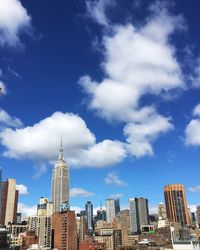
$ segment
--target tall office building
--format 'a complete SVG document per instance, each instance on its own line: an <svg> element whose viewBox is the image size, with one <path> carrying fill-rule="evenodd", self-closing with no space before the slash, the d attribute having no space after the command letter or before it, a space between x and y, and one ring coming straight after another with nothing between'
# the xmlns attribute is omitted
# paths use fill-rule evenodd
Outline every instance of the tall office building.
<svg viewBox="0 0 200 250"><path fill-rule="evenodd" d="M185 191L184 188L184 186L180 184L173 184L171 185L166 185L164 188L164 193L166 208L167 217L169 220L169 221L182 223L181 224L181 226L185 226L186 224L190 224L190 220L188 210Z"/></svg>
<svg viewBox="0 0 200 250"><path fill-rule="evenodd" d="M149 216L148 203L148 199L142 198L130 198L129 200L129 204L130 222L130 229L131 233L139 233L141 230L141 226L149 224Z"/></svg>
<svg viewBox="0 0 200 250"><path fill-rule="evenodd" d="M60 153L58 159L58 160L54 167L52 174L52 179L51 194L53 205L53 212L60 212L63 204L69 204L69 172L68 167L64 159L64 155L62 145L62 140L61 142Z"/></svg>
<svg viewBox="0 0 200 250"><path fill-rule="evenodd" d="M112 222L113 220L117 215L120 211L119 199L106 199L106 218L107 222Z"/></svg>
<svg viewBox="0 0 200 250"><path fill-rule="evenodd" d="M86 215L87 221L87 229L88 233L92 233L93 231L93 203L92 205L91 201L87 201L87 202L85 206Z"/></svg>
<svg viewBox="0 0 200 250"><path fill-rule="evenodd" d="M3 182L1 182L1 196L0 211L1 209L0 216L0 224L4 225L8 225L8 222L16 222L17 220L17 212L18 196L19 192L20 191L16 190L16 180L14 179L9 178L7 181Z"/></svg>

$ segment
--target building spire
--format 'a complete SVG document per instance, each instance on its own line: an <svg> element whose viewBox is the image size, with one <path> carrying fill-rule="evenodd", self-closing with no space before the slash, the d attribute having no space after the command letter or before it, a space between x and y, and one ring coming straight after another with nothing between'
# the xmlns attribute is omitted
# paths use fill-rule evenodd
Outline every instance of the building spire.
<svg viewBox="0 0 200 250"><path fill-rule="evenodd" d="M62 139L61 137L60 147L60 151L58 159L58 161L62 162L66 161L64 159L63 146Z"/></svg>

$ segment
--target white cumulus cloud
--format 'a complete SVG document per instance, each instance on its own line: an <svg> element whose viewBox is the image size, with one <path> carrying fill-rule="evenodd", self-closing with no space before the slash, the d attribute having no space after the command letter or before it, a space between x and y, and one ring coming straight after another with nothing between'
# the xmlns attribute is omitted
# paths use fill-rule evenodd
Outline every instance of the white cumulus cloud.
<svg viewBox="0 0 200 250"><path fill-rule="evenodd" d="M20 44L20 35L23 31L27 31L30 27L31 18L28 14L26 9L24 8L19 0L0 0L0 45L4 45L15 46L19 44Z"/></svg>
<svg viewBox="0 0 200 250"><path fill-rule="evenodd" d="M162 96L162 92L170 96L170 91L178 89L184 89L185 85L183 78L182 71L176 56L176 49L170 41L171 35L176 31L183 28L183 17L170 14L159 1L152 9L152 13L147 19L144 25L137 27L130 23L126 25L115 25L109 26L110 30L112 26L112 32L103 33L102 43L104 50L104 59L101 64L105 75L101 81L97 82L87 75L81 77L79 82L83 89L88 95L88 105L90 109L96 111L99 116L109 121L119 121L127 124L124 129L124 133L130 146L129 148L131 154L137 157L154 154L151 142L156 139L160 134L165 133L173 128L170 118L158 114L154 106L144 105L141 104L141 99L146 95ZM105 11L98 7L101 1L95 1L97 10L102 12L104 17ZM153 122L154 119L159 123Z"/></svg>
<svg viewBox="0 0 200 250"><path fill-rule="evenodd" d="M18 203L18 212L22 213L22 218L25 218L31 216L35 216L37 213L37 205L29 206L23 203Z"/></svg>
<svg viewBox="0 0 200 250"><path fill-rule="evenodd" d="M86 3L87 14L96 22L101 25L106 26L110 25L109 24L109 21L106 14L107 7L112 5L114 4L114 0L113 1L105 0L94 0L96 1L87 0Z"/></svg>
<svg viewBox="0 0 200 250"><path fill-rule="evenodd" d="M140 157L147 155L153 155L153 149L151 144L161 133L165 133L171 129L173 129L173 125L170 123L170 119L160 115L156 114L152 114L144 123L144 121L136 123L132 122L130 122L126 125L124 129L124 133L127 138L128 145L129 151L131 154L139 158Z"/></svg>
<svg viewBox="0 0 200 250"><path fill-rule="evenodd" d="M111 199L118 199L122 197L124 195L121 193L116 193L109 196Z"/></svg>
<svg viewBox="0 0 200 250"><path fill-rule="evenodd" d="M24 195L28 194L28 190L27 186L26 186L22 184L17 184L16 186L16 190L20 191L19 192L19 194Z"/></svg>
<svg viewBox="0 0 200 250"><path fill-rule="evenodd" d="M119 177L116 173L112 172L111 173L107 173L109 174L105 177L105 183L108 185L114 184L115 185L122 187L127 185L127 183L119 178Z"/></svg>
<svg viewBox="0 0 200 250"><path fill-rule="evenodd" d="M196 146L200 146L200 104L199 104L197 105L196 105L193 111L193 115L197 118L192 119L187 125L185 131L185 144L187 145Z"/></svg>
<svg viewBox="0 0 200 250"><path fill-rule="evenodd" d="M21 127L23 125L22 121L18 118L14 117L12 117L5 111L6 110L0 109L0 123L10 127Z"/></svg>
<svg viewBox="0 0 200 250"><path fill-rule="evenodd" d="M0 133L1 144L6 147L4 154L4 156L12 158L28 158L43 161L53 161L57 160L60 140L62 136L64 150L66 159L70 166L74 166L78 167L82 166L89 167L103 167L115 164L122 160L127 155L123 144L117 141L113 141L107 140L97 143L94 134L90 131L82 118L77 115L70 113L55 112L55 113L32 126L17 129L5 128Z"/></svg>
<svg viewBox="0 0 200 250"><path fill-rule="evenodd" d="M70 191L70 197L86 197L93 196L94 194L94 193L89 191L82 188L72 188Z"/></svg>
<svg viewBox="0 0 200 250"><path fill-rule="evenodd" d="M191 192L200 192L200 185L198 186L194 186L189 188L188 190Z"/></svg>

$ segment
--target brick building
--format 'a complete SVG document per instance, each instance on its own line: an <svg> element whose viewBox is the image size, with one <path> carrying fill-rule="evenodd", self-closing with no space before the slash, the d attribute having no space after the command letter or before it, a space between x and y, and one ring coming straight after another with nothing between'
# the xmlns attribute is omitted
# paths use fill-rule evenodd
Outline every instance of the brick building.
<svg viewBox="0 0 200 250"><path fill-rule="evenodd" d="M53 214L52 219L52 248L54 248L60 250L66 250L64 249L71 250L77 250L77 238L76 225L76 221L75 212L73 211L64 211Z"/></svg>
<svg viewBox="0 0 200 250"><path fill-rule="evenodd" d="M106 250L106 243L101 243L97 241L96 241L92 238L87 238L86 240L79 243L79 250L89 250L87 249L92 250Z"/></svg>

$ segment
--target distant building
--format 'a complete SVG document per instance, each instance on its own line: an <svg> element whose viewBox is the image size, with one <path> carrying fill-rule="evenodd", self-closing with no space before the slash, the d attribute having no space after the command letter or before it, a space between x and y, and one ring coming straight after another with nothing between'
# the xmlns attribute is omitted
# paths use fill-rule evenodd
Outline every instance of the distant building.
<svg viewBox="0 0 200 250"><path fill-rule="evenodd" d="M80 218L79 225L79 240L80 242L84 241L87 234L87 220L86 216L82 215Z"/></svg>
<svg viewBox="0 0 200 250"><path fill-rule="evenodd" d="M129 243L128 238L128 237L130 233L130 217L129 210L127 209L123 210L121 210L120 213L118 213L116 220L118 224L117 227L121 229L122 241L122 245L124 246L128 246Z"/></svg>
<svg viewBox="0 0 200 250"><path fill-rule="evenodd" d="M53 205L53 211L54 213L59 212L61 211L61 207L63 204L64 203L68 203L69 205L69 170L67 165L64 159L64 155L62 145L62 141L61 143L60 152L57 163L56 163L52 172L52 179L51 194Z"/></svg>
<svg viewBox="0 0 200 250"><path fill-rule="evenodd" d="M18 196L19 192L20 191L16 190L16 180L11 178L4 182L1 182L1 193L0 198L1 196L0 213L1 217L0 218L0 224L4 225L8 225L8 222L16 222L17 220L17 214Z"/></svg>
<svg viewBox="0 0 200 250"><path fill-rule="evenodd" d="M197 227L200 228L200 206L199 204L196 208L196 215Z"/></svg>
<svg viewBox="0 0 200 250"><path fill-rule="evenodd" d="M66 249L73 250L77 250L77 238L76 223L76 219L75 212L73 211L64 211L62 212L54 213L52 217L52 248L54 248L60 250Z"/></svg>
<svg viewBox="0 0 200 250"><path fill-rule="evenodd" d="M8 233L5 227L0 227L0 248L3 249L7 249L8 245Z"/></svg>
<svg viewBox="0 0 200 250"><path fill-rule="evenodd" d="M17 223L21 223L22 221L22 213L17 213Z"/></svg>
<svg viewBox="0 0 200 250"><path fill-rule="evenodd" d="M100 220L106 221L106 211L101 209L102 210L97 210L97 214L94 218L94 223L98 222Z"/></svg>
<svg viewBox="0 0 200 250"><path fill-rule="evenodd" d="M35 233L34 231L27 231L25 232L20 234L20 250L24 250L28 249L31 245L37 245L38 243L38 238Z"/></svg>
<svg viewBox="0 0 200 250"><path fill-rule="evenodd" d="M106 243L101 243L97 241L96 242L92 236L91 238L87 238L86 240L79 243L79 250L107 250L106 245Z"/></svg>
<svg viewBox="0 0 200 250"><path fill-rule="evenodd" d="M177 237L176 235L173 227L171 227L171 235L172 245L174 250L200 250L199 242L198 239L191 236L188 229L184 228L180 233L180 237Z"/></svg>
<svg viewBox="0 0 200 250"><path fill-rule="evenodd" d="M188 224L190 224L190 220L186 198L185 189L184 191L184 186L180 184L173 184L171 185L166 185L164 188L164 192L166 208L167 217L169 221L176 222L180 222L182 226L184 226Z"/></svg>
<svg viewBox="0 0 200 250"><path fill-rule="evenodd" d="M38 238L38 243L39 247L44 247L50 249L51 247L51 228L52 220L51 216L53 212L53 204L50 202L48 202L48 199L43 197L40 198L40 202L37 206L37 214L38 215L29 217L29 221L28 226L29 231L34 231Z"/></svg>
<svg viewBox="0 0 200 250"><path fill-rule="evenodd" d="M112 222L113 220L117 215L120 211L120 208L119 199L106 199L106 218L107 222Z"/></svg>
<svg viewBox="0 0 200 250"><path fill-rule="evenodd" d="M7 227L6 227L8 232L10 236L10 247L19 247L20 245L20 240L19 236L22 232L23 234L27 229L27 223L28 222L24 221L20 223L8 223Z"/></svg>
<svg viewBox="0 0 200 250"><path fill-rule="evenodd" d="M100 232L100 235L97 235L93 238L99 242L104 243L106 243L106 250L119 250L122 245L122 242L121 229L107 228L102 228Z"/></svg>
<svg viewBox="0 0 200 250"><path fill-rule="evenodd" d="M87 202L85 206L86 215L87 221L87 229L88 233L92 233L93 231L93 203L92 205L91 201L87 201Z"/></svg>
<svg viewBox="0 0 200 250"><path fill-rule="evenodd" d="M53 203L48 201L48 199L44 197L41 197L40 200L39 204L37 206L37 215L40 216L51 216L53 213Z"/></svg>
<svg viewBox="0 0 200 250"><path fill-rule="evenodd" d="M161 202L158 206L158 218L165 220L166 220L167 216L166 214L166 210L164 204L162 203Z"/></svg>
<svg viewBox="0 0 200 250"><path fill-rule="evenodd" d="M149 214L148 203L148 199L142 198L130 198L129 200L129 204L130 222L130 230L133 234L141 232L141 226L144 225L148 225L149 223Z"/></svg>

